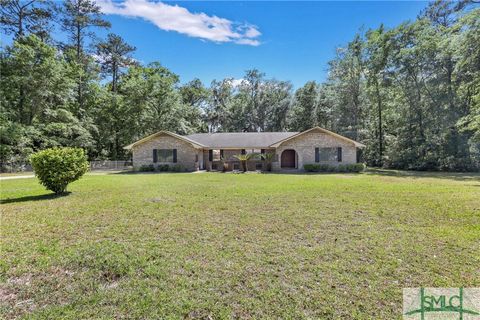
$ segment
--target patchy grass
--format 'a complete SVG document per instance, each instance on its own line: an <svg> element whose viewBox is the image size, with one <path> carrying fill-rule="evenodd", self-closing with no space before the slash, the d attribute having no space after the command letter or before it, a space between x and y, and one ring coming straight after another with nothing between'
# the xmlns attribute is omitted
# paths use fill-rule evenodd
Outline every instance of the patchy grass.
<svg viewBox="0 0 480 320"><path fill-rule="evenodd" d="M198 319L219 318L261 318L392 319L401 317L403 287L464 287L480 286L480 179L478 175L408 174L383 171L352 175L197 174L131 174L89 175L69 186L70 195L60 197L52 196L33 179L1 181L2 216L1 220L0 299L2 317L53 318L73 319L86 318L127 318L131 319L174 318Z"/></svg>

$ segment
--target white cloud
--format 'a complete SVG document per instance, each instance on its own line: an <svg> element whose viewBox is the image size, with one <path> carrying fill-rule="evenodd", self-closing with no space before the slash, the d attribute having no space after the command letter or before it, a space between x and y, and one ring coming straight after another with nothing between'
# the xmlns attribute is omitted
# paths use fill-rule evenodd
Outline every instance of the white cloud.
<svg viewBox="0 0 480 320"><path fill-rule="evenodd" d="M242 39L235 41L238 44L242 44L247 45L256 46L260 45L260 41L259 41L255 39Z"/></svg>
<svg viewBox="0 0 480 320"><path fill-rule="evenodd" d="M107 14L113 14L136 18L142 18L154 24L160 29L168 31L175 31L189 36L221 43L224 42L231 42L244 45L259 46L261 42L257 39L261 34L257 27L246 23L240 24L227 19L214 16L210 16L204 13L193 13L184 8L177 5L171 5L160 2L155 2L147 0L126 0L122 2L115 2L111 0L98 0L97 2L103 12Z"/></svg>
<svg viewBox="0 0 480 320"><path fill-rule="evenodd" d="M251 26L249 26L246 31L245 34L246 37L250 38L254 38L260 36L261 34L255 27Z"/></svg>
<svg viewBox="0 0 480 320"><path fill-rule="evenodd" d="M234 88L236 88L243 84L244 80L245 82L246 80L242 78L238 79L235 79L233 78L229 80L230 85Z"/></svg>

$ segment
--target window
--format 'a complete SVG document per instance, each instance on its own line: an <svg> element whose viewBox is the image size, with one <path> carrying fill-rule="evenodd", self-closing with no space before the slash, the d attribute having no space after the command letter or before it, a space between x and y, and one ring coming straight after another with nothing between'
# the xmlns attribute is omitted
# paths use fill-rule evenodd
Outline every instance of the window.
<svg viewBox="0 0 480 320"><path fill-rule="evenodd" d="M176 149L156 149L156 161L154 158L154 162L177 162L176 161L175 157L176 153Z"/></svg>
<svg viewBox="0 0 480 320"><path fill-rule="evenodd" d="M262 170L263 168L263 164L261 163L256 163L255 166L256 170Z"/></svg>
<svg viewBox="0 0 480 320"><path fill-rule="evenodd" d="M260 154L262 150L263 149L247 149L246 152L248 154Z"/></svg>
<svg viewBox="0 0 480 320"><path fill-rule="evenodd" d="M326 161L324 162L333 161L341 161L341 155L339 158L339 154L342 152L339 153L339 148L334 147L331 147L327 148L316 148L317 153L318 151L318 156L315 158L320 160L318 161Z"/></svg>
<svg viewBox="0 0 480 320"><path fill-rule="evenodd" d="M212 161L217 161L221 160L222 153L221 150L212 150Z"/></svg>

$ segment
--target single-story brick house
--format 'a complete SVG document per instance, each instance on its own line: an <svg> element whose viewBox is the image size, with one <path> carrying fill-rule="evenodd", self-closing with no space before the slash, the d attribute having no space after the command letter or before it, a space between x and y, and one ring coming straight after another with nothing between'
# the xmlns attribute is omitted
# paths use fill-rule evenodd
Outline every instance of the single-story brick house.
<svg viewBox="0 0 480 320"><path fill-rule="evenodd" d="M357 149L365 146L355 141L320 127L316 127L302 132L252 132L230 133L200 133L183 136L167 131L161 131L146 137L125 147L125 149L132 151L134 168L138 168L143 165L181 164L187 171L206 170L222 170L224 166L228 170L240 169L240 163L233 155L249 153L273 153L271 166L273 171L303 169L303 165L316 163L333 165L357 163ZM262 169L263 163L261 159L249 161L249 170Z"/></svg>

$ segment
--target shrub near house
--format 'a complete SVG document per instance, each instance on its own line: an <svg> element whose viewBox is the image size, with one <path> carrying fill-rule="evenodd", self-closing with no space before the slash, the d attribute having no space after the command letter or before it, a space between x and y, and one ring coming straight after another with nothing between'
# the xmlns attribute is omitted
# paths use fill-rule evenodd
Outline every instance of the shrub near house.
<svg viewBox="0 0 480 320"><path fill-rule="evenodd" d="M175 164L171 166L167 164L162 164L155 167L153 164L149 164L151 165L143 165L139 167L138 171L141 172L156 172L154 171L163 172L184 172L187 170L186 169L183 165L179 164Z"/></svg>
<svg viewBox="0 0 480 320"><path fill-rule="evenodd" d="M330 165L326 164L305 164L304 166L304 170L308 172L360 172L364 170L366 166L362 163L358 163L356 164L351 164L335 166Z"/></svg>
<svg viewBox="0 0 480 320"><path fill-rule="evenodd" d="M83 149L77 148L52 148L38 152L30 157L30 161L37 177L46 188L58 194L65 192L68 184L79 179L88 169L89 163L88 165L87 157Z"/></svg>

